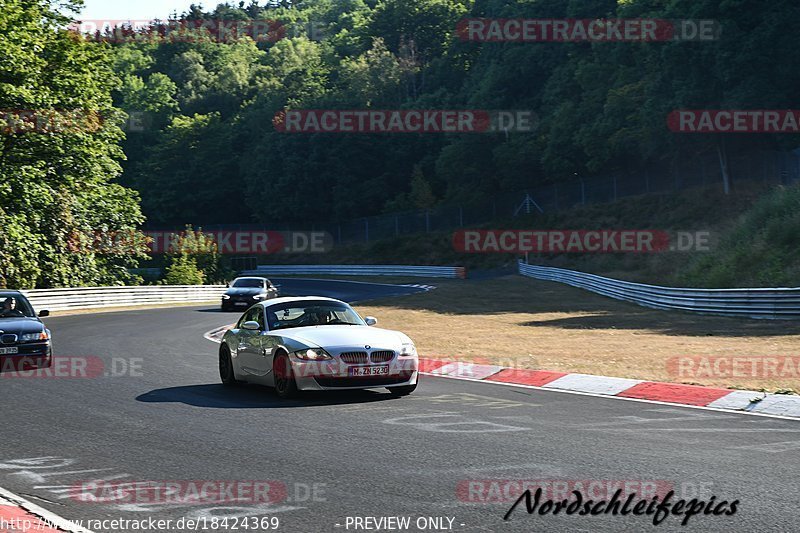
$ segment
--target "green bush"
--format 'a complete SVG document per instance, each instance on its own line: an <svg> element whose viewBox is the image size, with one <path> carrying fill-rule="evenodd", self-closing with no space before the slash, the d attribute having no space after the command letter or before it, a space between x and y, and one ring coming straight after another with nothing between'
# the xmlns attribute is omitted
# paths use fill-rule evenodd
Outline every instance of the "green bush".
<svg viewBox="0 0 800 533"><path fill-rule="evenodd" d="M194 258L184 254L173 256L171 263L167 268L164 279L164 285L203 285L205 281L205 275L203 271L199 269Z"/></svg>
<svg viewBox="0 0 800 533"><path fill-rule="evenodd" d="M716 249L709 253L700 254L678 275L679 281L695 286L716 288L782 286L798 286L800 279L800 185L787 188L779 188L764 196L738 219L734 227L724 235Z"/></svg>

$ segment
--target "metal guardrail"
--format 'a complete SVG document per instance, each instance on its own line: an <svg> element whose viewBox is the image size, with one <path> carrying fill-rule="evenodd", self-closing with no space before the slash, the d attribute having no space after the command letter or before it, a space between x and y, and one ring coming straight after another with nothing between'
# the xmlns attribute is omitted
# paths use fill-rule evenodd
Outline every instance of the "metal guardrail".
<svg viewBox="0 0 800 533"><path fill-rule="evenodd" d="M785 319L800 317L800 288L705 289L675 288L642 284L612 279L592 274L550 267L544 267L526 264L519 261L519 271L521 275L538 279L563 283L613 298L634 303L651 308L687 311L708 314L756 318Z"/></svg>
<svg viewBox="0 0 800 533"><path fill-rule="evenodd" d="M306 275L310 274L325 275L370 276L405 276L435 278L466 278L466 269L462 267L421 266L383 265L259 265L257 270L242 272L242 275L250 276L293 275Z"/></svg>
<svg viewBox="0 0 800 533"><path fill-rule="evenodd" d="M32 303L37 312L43 310L56 311L156 304L177 303L196 303L207 302L220 299L222 294L227 290L225 286L122 286L124 287L68 288L27 290L21 291Z"/></svg>

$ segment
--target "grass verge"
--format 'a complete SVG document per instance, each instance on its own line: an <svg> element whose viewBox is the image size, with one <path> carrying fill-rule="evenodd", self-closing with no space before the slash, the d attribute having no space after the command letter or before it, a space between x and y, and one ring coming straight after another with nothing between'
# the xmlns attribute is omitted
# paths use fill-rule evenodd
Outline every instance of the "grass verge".
<svg viewBox="0 0 800 533"><path fill-rule="evenodd" d="M487 280L437 281L438 290L400 298L374 301L357 306L359 313L378 317L381 327L403 331L416 340L421 356L498 364L511 367L585 373L639 379L769 391L798 389L797 375L778 378L750 377L695 376L683 377L670 368L670 361L677 357L694 356L756 357L763 356L798 356L800 324L789 321L772 321L717 317L647 309L636 305L617 301L564 285L515 276Z"/></svg>

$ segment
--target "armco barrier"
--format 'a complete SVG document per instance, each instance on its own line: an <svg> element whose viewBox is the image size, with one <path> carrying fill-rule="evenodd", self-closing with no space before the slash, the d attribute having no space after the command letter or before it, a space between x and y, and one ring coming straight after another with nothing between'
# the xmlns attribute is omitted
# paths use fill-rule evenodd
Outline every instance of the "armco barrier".
<svg viewBox="0 0 800 533"><path fill-rule="evenodd" d="M437 278L466 278L466 269L462 267L421 266L383 265L261 265L256 270L244 272L241 274L255 276L262 275L266 276L281 275L307 275L311 274L322 275L367 276L403 276Z"/></svg>
<svg viewBox="0 0 800 533"><path fill-rule="evenodd" d="M521 275L538 279L563 283L617 299L636 303L643 306L659 309L677 310L719 315L775 319L787 319L800 317L800 288L709 289L674 288L642 284L612 279L592 274L556 268L531 265L519 262L519 271Z"/></svg>
<svg viewBox="0 0 800 533"><path fill-rule="evenodd" d="M37 311L43 310L56 311L142 305L174 303L198 303L219 300L226 290L226 286L124 286L117 287L42 289L21 291L31 302Z"/></svg>

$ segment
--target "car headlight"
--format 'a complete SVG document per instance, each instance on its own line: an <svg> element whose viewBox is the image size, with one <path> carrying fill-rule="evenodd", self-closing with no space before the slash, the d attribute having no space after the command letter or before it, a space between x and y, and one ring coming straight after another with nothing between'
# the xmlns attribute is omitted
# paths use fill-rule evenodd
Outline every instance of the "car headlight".
<svg viewBox="0 0 800 533"><path fill-rule="evenodd" d="M41 331L43 332L22 334L20 337L20 342L29 342L38 341L49 340L49 334L45 331Z"/></svg>
<svg viewBox="0 0 800 533"><path fill-rule="evenodd" d="M403 343L399 354L401 357L416 356L417 352L415 345L412 343Z"/></svg>
<svg viewBox="0 0 800 533"><path fill-rule="evenodd" d="M332 358L328 353L321 349L309 349L305 350L301 350L294 353L295 356L302 360L313 361L331 360Z"/></svg>
<svg viewBox="0 0 800 533"><path fill-rule="evenodd" d="M222 297L223 300L228 300L232 297L226 294L224 294Z"/></svg>

